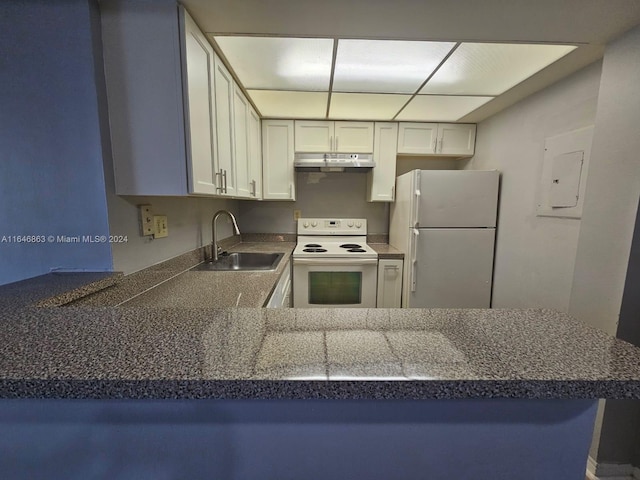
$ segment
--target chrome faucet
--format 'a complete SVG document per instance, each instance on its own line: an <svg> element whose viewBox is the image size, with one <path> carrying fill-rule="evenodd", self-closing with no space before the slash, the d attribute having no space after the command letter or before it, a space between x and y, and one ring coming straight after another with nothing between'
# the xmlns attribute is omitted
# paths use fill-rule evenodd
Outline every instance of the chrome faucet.
<svg viewBox="0 0 640 480"><path fill-rule="evenodd" d="M222 251L222 249L217 246L216 231L216 219L223 214L227 214L230 218L232 222L233 226L233 230L235 235L240 235L240 233L235 216L229 211L225 210L218 210L214 215L212 221L212 261L218 261L219 250Z"/></svg>

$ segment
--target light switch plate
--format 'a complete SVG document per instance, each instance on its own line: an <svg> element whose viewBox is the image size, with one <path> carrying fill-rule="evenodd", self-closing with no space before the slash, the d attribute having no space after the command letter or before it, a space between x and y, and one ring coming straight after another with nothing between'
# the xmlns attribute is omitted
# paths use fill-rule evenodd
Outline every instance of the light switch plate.
<svg viewBox="0 0 640 480"><path fill-rule="evenodd" d="M294 221L297 221L301 216L301 210L294 210L293 213Z"/></svg>
<svg viewBox="0 0 640 480"><path fill-rule="evenodd" d="M154 222L152 209L152 205L139 205L140 213L140 220L141 236L154 235Z"/></svg>
<svg viewBox="0 0 640 480"><path fill-rule="evenodd" d="M167 216L163 215L153 215L154 229L154 238L162 238L168 236L168 227Z"/></svg>

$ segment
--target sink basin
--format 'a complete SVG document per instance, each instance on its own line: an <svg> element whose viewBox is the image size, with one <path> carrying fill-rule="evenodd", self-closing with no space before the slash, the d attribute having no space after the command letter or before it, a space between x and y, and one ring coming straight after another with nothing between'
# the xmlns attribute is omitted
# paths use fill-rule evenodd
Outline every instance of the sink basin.
<svg viewBox="0 0 640 480"><path fill-rule="evenodd" d="M205 262L194 267L190 270L197 271L239 271L270 270L275 270L285 253L270 253L248 252L236 252L226 255L221 255L217 261L213 262Z"/></svg>

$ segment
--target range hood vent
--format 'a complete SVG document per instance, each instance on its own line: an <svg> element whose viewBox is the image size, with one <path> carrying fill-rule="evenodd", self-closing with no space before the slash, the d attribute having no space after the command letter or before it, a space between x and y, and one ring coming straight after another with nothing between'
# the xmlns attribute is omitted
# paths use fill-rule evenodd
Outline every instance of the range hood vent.
<svg viewBox="0 0 640 480"><path fill-rule="evenodd" d="M366 172L372 169L375 165L372 154L347 154L325 153L296 153L294 159L294 166L296 170L301 171L342 172Z"/></svg>

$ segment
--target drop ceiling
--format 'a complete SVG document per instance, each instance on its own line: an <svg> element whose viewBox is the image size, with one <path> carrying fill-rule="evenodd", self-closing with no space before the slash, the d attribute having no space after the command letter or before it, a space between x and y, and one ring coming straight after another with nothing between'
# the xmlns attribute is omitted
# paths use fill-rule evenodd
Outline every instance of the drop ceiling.
<svg viewBox="0 0 640 480"><path fill-rule="evenodd" d="M263 117L438 121L479 121L601 58L606 43L640 23L640 3L635 0L543 0L531 1L475 0L324 0L320 2L308 0L182 0L185 6L231 68L235 76Z"/></svg>

